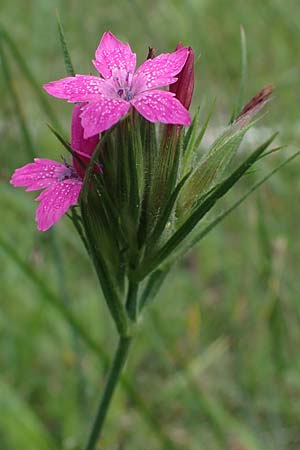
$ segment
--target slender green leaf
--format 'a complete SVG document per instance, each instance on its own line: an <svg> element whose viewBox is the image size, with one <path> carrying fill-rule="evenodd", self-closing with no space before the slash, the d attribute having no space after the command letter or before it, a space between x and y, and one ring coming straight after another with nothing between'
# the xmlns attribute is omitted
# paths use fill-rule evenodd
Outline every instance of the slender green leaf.
<svg viewBox="0 0 300 450"><path fill-rule="evenodd" d="M199 200L199 204L191 215L154 256L148 260L144 261L139 272L131 276L142 279L151 272L163 262L176 248L183 240L194 228L197 224L215 204L217 200L224 196L234 185L248 170L256 161L259 157L273 141L277 134L274 134L273 136L255 150L234 172L212 190L209 194L204 197L203 201Z"/></svg>
<svg viewBox="0 0 300 450"><path fill-rule="evenodd" d="M254 122L242 124L236 122L227 128L216 140L208 151L202 158L190 177L183 190L178 201L178 214L181 219L181 221L186 218L192 208L194 203L207 191L218 182L235 155L246 133L254 124Z"/></svg>
<svg viewBox="0 0 300 450"><path fill-rule="evenodd" d="M189 169L192 158L198 150L202 140L206 131L214 110L215 102L214 101L202 126L200 130L197 135L197 126L199 122L198 117L201 108L197 111L192 124L189 128L183 144L183 149L184 153L181 173L185 174L188 169Z"/></svg>
<svg viewBox="0 0 300 450"><path fill-rule="evenodd" d="M145 120L141 115L140 119L142 138L143 159L144 171L144 184L139 227L138 234L138 239L139 249L143 246L146 241L149 231L152 225L152 220L150 204L150 195L152 186L153 172L157 158L157 150L158 152L155 128L155 124Z"/></svg>
<svg viewBox="0 0 300 450"><path fill-rule="evenodd" d="M157 270L150 275L148 280L147 280L139 301L139 313L143 310L145 306L147 306L152 303L154 299L158 293L169 271L168 267L166 270Z"/></svg>
<svg viewBox="0 0 300 450"><path fill-rule="evenodd" d="M236 105L232 113L231 120L230 118L230 123L232 123L239 114L242 108L243 104L246 84L247 78L247 45L246 34L243 26L240 27L241 50L241 67L240 84L238 97Z"/></svg>
<svg viewBox="0 0 300 450"><path fill-rule="evenodd" d="M148 250L152 251L157 241L162 234L168 222L171 218L170 217L179 194L190 174L188 172L183 178L177 185L167 201L153 230L151 234L147 240L147 246Z"/></svg>
<svg viewBox="0 0 300 450"><path fill-rule="evenodd" d="M173 264L186 253L201 240L214 228L221 222L233 211L244 202L247 198L267 181L276 173L293 160L300 155L300 152L297 152L288 158L277 166L260 180L254 184L251 188L229 207L221 213L202 229L192 236L186 240L175 253L163 263L160 270L165 270Z"/></svg>
<svg viewBox="0 0 300 450"><path fill-rule="evenodd" d="M0 380L0 410L2 411L0 421L0 434L4 437L5 442L9 443L11 449L34 450L54 450L57 448L50 434L30 406L21 398L18 395L8 383L1 379Z"/></svg>
<svg viewBox="0 0 300 450"><path fill-rule="evenodd" d="M25 115L19 100L18 94L15 88L9 66L6 57L2 43L1 34L0 35L0 56L2 61L2 65L5 83L8 91L10 95L12 104L14 108L15 113L22 135L25 150L29 159L32 160L36 155L32 139L30 133L29 128L27 125Z"/></svg>
<svg viewBox="0 0 300 450"><path fill-rule="evenodd" d="M72 313L48 286L46 281L41 278L31 266L31 265L21 258L16 251L14 246L9 243L0 235L0 245L7 254L33 283L41 294L40 299L50 304L53 308L57 310L66 321L77 333L90 350L100 359L105 369L108 369L110 362L110 357L106 351L99 342L94 340L81 324L79 320ZM136 392L135 388L126 376L123 375L121 379L121 385L141 415L151 428L153 432L157 437L161 444L164 450L183 450L180 446L176 444L166 435L156 414L154 416L138 393Z"/></svg>
<svg viewBox="0 0 300 450"><path fill-rule="evenodd" d="M21 71L34 92L41 107L52 123L54 124L55 128L60 130L61 128L58 121L56 116L51 107L44 92L42 91L40 83L36 79L33 74L28 64L25 59L22 55L14 41L9 33L1 25L0 30L0 36L5 42L10 50L11 54L18 65Z"/></svg>
<svg viewBox="0 0 300 450"><path fill-rule="evenodd" d="M66 71L68 76L75 76L75 72L71 59L67 44L64 33L63 27L58 11L56 13L57 19L57 23L59 35L60 42L62 49L63 55Z"/></svg>
<svg viewBox="0 0 300 450"><path fill-rule="evenodd" d="M210 109L204 122L196 139L195 144L195 149L197 150L199 147L201 143L207 129L209 123L213 114L215 107L216 102L214 100Z"/></svg>

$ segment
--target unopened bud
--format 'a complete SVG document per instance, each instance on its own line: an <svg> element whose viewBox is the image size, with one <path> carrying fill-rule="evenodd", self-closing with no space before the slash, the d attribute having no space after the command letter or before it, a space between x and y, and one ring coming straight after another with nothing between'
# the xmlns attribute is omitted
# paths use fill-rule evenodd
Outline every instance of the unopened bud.
<svg viewBox="0 0 300 450"><path fill-rule="evenodd" d="M272 94L275 88L271 85L265 87L260 91L247 103L239 114L236 118L234 122L237 123L243 122L243 126L253 118L266 104L271 98L271 94Z"/></svg>
<svg viewBox="0 0 300 450"><path fill-rule="evenodd" d="M149 46L148 48L148 52L147 59L154 59L156 55L155 54L154 48L153 48Z"/></svg>
<svg viewBox="0 0 300 450"><path fill-rule="evenodd" d="M176 97L183 105L187 110L189 109L192 99L194 87L194 53L192 48L188 46L189 53L186 61L181 71L177 76L178 80L174 83L169 86L169 91L175 93ZM176 51L184 47L181 42L179 42L176 47Z"/></svg>

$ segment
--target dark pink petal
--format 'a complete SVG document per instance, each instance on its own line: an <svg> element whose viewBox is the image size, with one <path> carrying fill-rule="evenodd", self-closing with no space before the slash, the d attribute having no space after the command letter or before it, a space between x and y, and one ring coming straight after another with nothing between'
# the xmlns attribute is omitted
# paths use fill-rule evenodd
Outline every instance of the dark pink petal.
<svg viewBox="0 0 300 450"><path fill-rule="evenodd" d="M129 72L133 73L135 69L136 63L136 54L132 52L130 47L128 43L124 44L119 40L110 32L103 33L100 43L95 54L95 59L93 63L97 70L101 73L104 78L110 78L114 72L120 71Z"/></svg>
<svg viewBox="0 0 300 450"><path fill-rule="evenodd" d="M100 133L108 129L120 120L121 117L127 113L130 107L130 103L123 100L119 99L102 98L101 100L94 103L90 103L83 107L81 117L82 121L82 125L84 129L84 138L86 139L90 137Z"/></svg>
<svg viewBox="0 0 300 450"><path fill-rule="evenodd" d="M99 136L98 134L87 139L84 139L84 130L82 126L81 121L80 115L82 111L82 106L75 105L73 109L71 129L71 145L72 149L76 151L78 158L73 156L73 165L82 179L84 176L84 168L78 160L79 156L84 165L87 166L89 161L92 154L99 142Z"/></svg>
<svg viewBox="0 0 300 450"><path fill-rule="evenodd" d="M67 179L61 182L58 182L41 193L36 200L41 202L37 209L36 216L37 226L39 231L46 231L63 216L71 206L77 203L80 192L83 183L79 180L71 179Z"/></svg>
<svg viewBox="0 0 300 450"><path fill-rule="evenodd" d="M57 182L59 178L60 173L66 170L65 165L51 160L35 158L33 163L28 164L20 168L16 169L10 181L11 184L16 187L27 187L26 191L30 191L42 189L50 186Z"/></svg>
<svg viewBox="0 0 300 450"><path fill-rule="evenodd" d="M147 90L168 85L177 81L175 77L182 69L186 61L188 54L188 48L182 48L172 53L161 54L155 58L146 60L138 69L133 78L133 90L137 93Z"/></svg>
<svg viewBox="0 0 300 450"><path fill-rule="evenodd" d="M190 114L184 107L179 100L174 97L174 94L167 91L157 90L151 90L143 93L134 98L131 103L138 111L143 116L148 120L152 122L159 122L169 124L186 125L190 125L191 121Z"/></svg>
<svg viewBox="0 0 300 450"><path fill-rule="evenodd" d="M75 77L67 77L59 80L53 81L43 86L46 91L51 95L55 97L65 99L71 102L82 102L95 100L106 91L105 86L105 80L95 76L76 75Z"/></svg>
<svg viewBox="0 0 300 450"><path fill-rule="evenodd" d="M71 130L71 145L72 149L80 153L80 154L84 154L90 156L92 155L93 151L97 145L99 141L99 136L97 135L91 137L87 139L84 139L84 130L82 126L80 116L82 112L82 106L75 105L73 109L72 117Z"/></svg>

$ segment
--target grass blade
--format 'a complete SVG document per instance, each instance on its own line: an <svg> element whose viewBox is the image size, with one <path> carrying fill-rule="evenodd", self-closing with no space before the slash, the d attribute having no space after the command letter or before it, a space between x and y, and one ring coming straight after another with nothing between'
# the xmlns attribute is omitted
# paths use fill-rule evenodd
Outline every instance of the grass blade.
<svg viewBox="0 0 300 450"><path fill-rule="evenodd" d="M10 446L11 449L23 448L21 450L54 450L57 448L52 439L50 432L47 431L45 427L29 405L13 390L5 380L0 379L0 409L2 410L0 424L1 435ZM3 443L1 438L1 448Z"/></svg>
<svg viewBox="0 0 300 450"><path fill-rule="evenodd" d="M11 102L14 108L15 113L21 132L25 150L29 159L32 160L36 156L33 143L28 126L27 126L24 112L21 106L17 92L14 86L13 81L2 43L2 39L0 39L0 54L2 62L3 73L6 86L11 98Z"/></svg>
<svg viewBox="0 0 300 450"><path fill-rule="evenodd" d="M247 43L245 31L243 26L240 27L241 50L241 71L240 82L239 93L237 103L233 111L231 116L230 123L232 123L239 114L242 108L245 91L246 82L247 78Z"/></svg>
<svg viewBox="0 0 300 450"><path fill-rule="evenodd" d="M66 71L68 76L75 76L75 72L71 59L67 44L64 33L63 27L58 11L56 13L58 30L59 34L60 43L62 48L63 55Z"/></svg>
<svg viewBox="0 0 300 450"><path fill-rule="evenodd" d="M234 185L249 169L263 153L275 138L277 134L274 134L273 136L255 150L233 173L206 195L202 201L200 200L198 206L186 221L154 256L143 264L140 271L132 275L142 279L162 263L176 248L194 228L197 224L214 205L217 201L227 193Z"/></svg>
<svg viewBox="0 0 300 450"><path fill-rule="evenodd" d="M11 53L20 70L31 87L36 96L41 108L56 128L60 130L61 128L58 121L56 116L51 107L43 91L42 91L40 83L36 79L32 73L26 61L23 57L9 33L1 25L0 30L0 36L5 42Z"/></svg>
<svg viewBox="0 0 300 450"><path fill-rule="evenodd" d="M162 265L161 268L162 270L167 268L173 264L177 259L181 257L191 249L195 245L201 240L215 227L221 222L233 211L244 202L247 198L267 181L276 173L293 160L300 155L300 151L297 152L277 166L265 176L257 182L244 194L235 202L228 208L220 214L214 219L202 230L194 236L175 254Z"/></svg>

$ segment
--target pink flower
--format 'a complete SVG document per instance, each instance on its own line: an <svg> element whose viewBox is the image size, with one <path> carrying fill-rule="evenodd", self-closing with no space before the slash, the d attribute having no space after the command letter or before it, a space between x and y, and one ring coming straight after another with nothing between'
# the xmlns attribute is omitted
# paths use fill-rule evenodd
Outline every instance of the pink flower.
<svg viewBox="0 0 300 450"><path fill-rule="evenodd" d="M171 92L157 89L171 84L177 81L176 75L183 69L189 53L189 48L181 48L172 53L162 54L152 59L147 59L134 74L136 59L136 54L132 52L129 44L124 44L110 32L105 32L96 51L94 65L103 77L79 75L65 78L45 84L44 88L47 92L55 97L66 99L70 102L87 102L82 108L81 118L84 131L84 138L88 138L108 129L120 120L129 110L131 105L149 121L190 126L191 120L189 113L179 100L175 98L175 94Z"/></svg>
<svg viewBox="0 0 300 450"><path fill-rule="evenodd" d="M14 187L27 187L26 191L45 190L35 199L40 202L36 214L37 227L39 231L46 231L66 213L70 206L76 204L83 184L84 170L76 158L74 156L72 164L68 164L67 162L61 163L47 159L35 158L33 162L15 170L10 182ZM83 137L83 130L80 121L80 107L76 105L73 111L71 133L71 146L80 157L83 163L87 164L99 140L98 136L85 140Z"/></svg>

